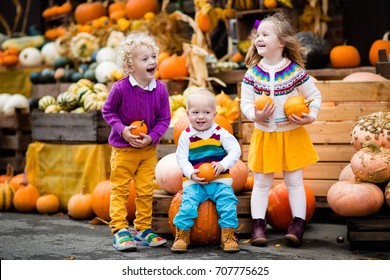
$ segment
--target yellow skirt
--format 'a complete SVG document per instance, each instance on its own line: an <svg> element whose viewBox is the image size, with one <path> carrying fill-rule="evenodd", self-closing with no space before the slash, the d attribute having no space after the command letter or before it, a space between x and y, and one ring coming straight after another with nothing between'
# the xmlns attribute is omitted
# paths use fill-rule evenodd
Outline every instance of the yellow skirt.
<svg viewBox="0 0 390 280"><path fill-rule="evenodd" d="M258 129L255 129L252 136L249 149L248 164L249 169L255 172L268 173L297 170L317 162L319 159L318 155L310 138L305 128L302 126L296 129L284 132L264 132Z"/></svg>

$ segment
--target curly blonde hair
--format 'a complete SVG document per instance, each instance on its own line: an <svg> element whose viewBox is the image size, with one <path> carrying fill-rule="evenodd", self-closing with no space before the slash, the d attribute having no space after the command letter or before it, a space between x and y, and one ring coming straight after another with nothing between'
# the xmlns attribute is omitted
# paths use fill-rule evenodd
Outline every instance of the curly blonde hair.
<svg viewBox="0 0 390 280"><path fill-rule="evenodd" d="M281 13L275 13L275 14L266 16L261 22L269 22L273 24L275 28L275 31L279 39L284 45L283 57L284 56L295 62L301 67L304 68L305 66L305 60L302 54L305 49L294 35L296 34L285 14ZM254 28L251 33L251 39L252 43L246 55L245 59L245 63L248 68L252 67L258 64L262 57L258 54L254 43L256 38L257 33L257 29Z"/></svg>
<svg viewBox="0 0 390 280"><path fill-rule="evenodd" d="M143 32L131 32L126 38L126 39L121 42L118 53L117 58L117 64L122 70L125 75L129 75L133 64L133 59L132 55L134 51L138 46L143 45L150 46L158 56L159 49L154 38L151 34Z"/></svg>

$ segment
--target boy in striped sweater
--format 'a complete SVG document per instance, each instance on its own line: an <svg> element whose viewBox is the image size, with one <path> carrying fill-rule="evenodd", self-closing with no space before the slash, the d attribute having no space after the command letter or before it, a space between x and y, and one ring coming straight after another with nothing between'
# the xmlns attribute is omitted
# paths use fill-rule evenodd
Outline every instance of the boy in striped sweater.
<svg viewBox="0 0 390 280"><path fill-rule="evenodd" d="M216 100L213 94L206 89L203 88L189 95L187 102L187 112L190 122L189 127L183 131L179 139L178 145L176 153L179 166L183 172L184 177L183 182L183 193L181 206L173 221L176 227L176 235L174 243L171 248L172 253L185 253L190 242L190 230L198 213L198 206L203 202L209 199L215 202L219 218L218 223L221 228L221 246L224 252L231 253L239 252L240 249L236 238L234 232L238 225L236 209L237 199L232 188L232 179L229 173L229 168L231 168L241 156L241 150L238 142L236 138L226 130L215 123L214 118L216 114ZM198 168L201 164L207 162L211 162L214 170L215 179L208 183L205 179L198 176L199 171Z"/></svg>

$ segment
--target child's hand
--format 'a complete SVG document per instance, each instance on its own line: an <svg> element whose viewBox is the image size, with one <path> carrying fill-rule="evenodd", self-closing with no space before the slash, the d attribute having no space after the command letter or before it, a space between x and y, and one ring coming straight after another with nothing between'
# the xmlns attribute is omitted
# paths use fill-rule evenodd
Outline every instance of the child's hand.
<svg viewBox="0 0 390 280"><path fill-rule="evenodd" d="M224 167L218 162L212 162L212 164L214 171L215 177L217 177L221 174L220 173L224 171Z"/></svg>
<svg viewBox="0 0 390 280"><path fill-rule="evenodd" d="M302 117L299 117L293 114L293 115L289 117L290 122L294 123L295 124L301 125L305 125L313 123L315 120L316 119L312 116L306 113L302 113Z"/></svg>
<svg viewBox="0 0 390 280"><path fill-rule="evenodd" d="M255 107L255 115L253 119L254 122L261 122L265 120L271 116L274 112L276 107L274 103L270 104L271 103L267 103L264 107L263 110L258 110L256 106Z"/></svg>
<svg viewBox="0 0 390 280"><path fill-rule="evenodd" d="M206 180L205 182L204 179L205 178L201 178L196 175L200 172L199 171L198 169L195 169L193 173L191 174L191 178L189 178L199 184L207 184Z"/></svg>
<svg viewBox="0 0 390 280"><path fill-rule="evenodd" d="M141 133L140 133L138 137L134 139L130 142L133 147L138 148L143 148L147 146L152 143L152 139L149 135Z"/></svg>

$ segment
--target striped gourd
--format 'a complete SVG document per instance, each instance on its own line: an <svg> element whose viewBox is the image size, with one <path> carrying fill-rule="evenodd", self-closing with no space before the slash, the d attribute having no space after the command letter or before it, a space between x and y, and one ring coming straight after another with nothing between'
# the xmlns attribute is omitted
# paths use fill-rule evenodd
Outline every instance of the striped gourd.
<svg viewBox="0 0 390 280"><path fill-rule="evenodd" d="M101 111L105 101L105 98L96 94L92 94L94 95L87 96L84 101L84 107L87 112L95 111L96 110Z"/></svg>
<svg viewBox="0 0 390 280"><path fill-rule="evenodd" d="M56 98L50 95L46 95L39 99L38 104L39 111L40 110L44 112L49 105L57 104Z"/></svg>
<svg viewBox="0 0 390 280"><path fill-rule="evenodd" d="M93 82L87 79L80 79L80 80L76 82L78 83L76 83L79 88L82 87L88 87L89 89L93 89L94 85Z"/></svg>
<svg viewBox="0 0 390 280"><path fill-rule="evenodd" d="M109 91L106 85L102 83L97 83L95 84L94 84L93 88L94 92L99 93L108 93Z"/></svg>
<svg viewBox="0 0 390 280"><path fill-rule="evenodd" d="M78 106L84 106L84 101L87 96L95 94L93 90L86 86L83 86L79 88L76 93L77 102Z"/></svg>
<svg viewBox="0 0 390 280"><path fill-rule="evenodd" d="M57 102L61 109L62 109L65 111L70 111L76 108L78 104L76 94L74 94L70 92L67 91L67 92L60 93L57 98Z"/></svg>
<svg viewBox="0 0 390 280"><path fill-rule="evenodd" d="M13 208L14 189L9 183L9 182L13 175L13 168L10 164L8 165L7 166L7 173L8 179L4 182L0 183L0 211L9 211Z"/></svg>

